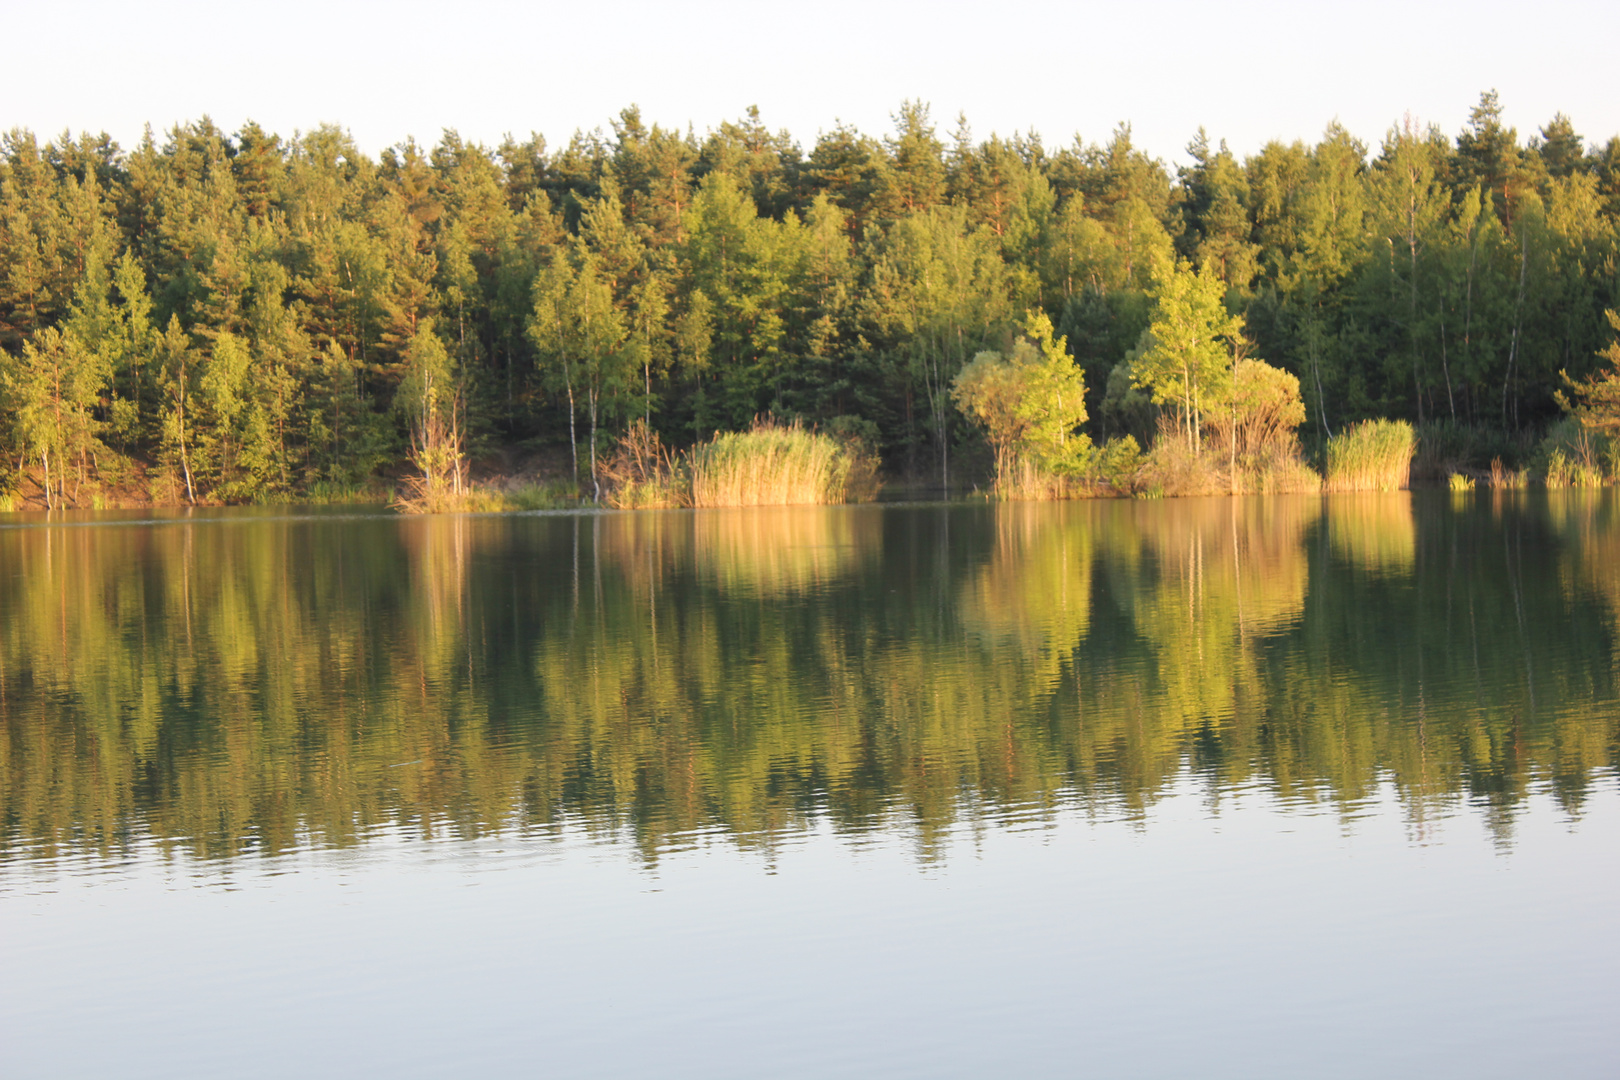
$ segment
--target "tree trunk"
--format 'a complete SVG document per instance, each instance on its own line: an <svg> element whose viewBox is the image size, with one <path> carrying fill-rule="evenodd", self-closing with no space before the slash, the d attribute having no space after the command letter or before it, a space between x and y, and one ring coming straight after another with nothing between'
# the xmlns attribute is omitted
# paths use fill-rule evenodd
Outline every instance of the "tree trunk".
<svg viewBox="0 0 1620 1080"><path fill-rule="evenodd" d="M588 391L588 400L590 419L590 445L589 452L591 472L593 486L593 501L600 504L600 487L596 464L596 441L598 421L598 390L593 386Z"/></svg>
<svg viewBox="0 0 1620 1080"><path fill-rule="evenodd" d="M569 409L569 423L570 443L572 459L573 478L577 489L578 460L576 428L576 408L572 382L572 371L565 362L565 379Z"/></svg>
<svg viewBox="0 0 1620 1080"><path fill-rule="evenodd" d="M1508 394L1515 364L1521 335L1523 307L1526 281L1528 236L1526 232L1521 238L1520 271L1515 307L1515 317L1511 340L1509 357L1504 376L1502 413L1504 428L1508 423ZM1518 423L1517 397L1513 403L1513 427L1517 431Z"/></svg>
<svg viewBox="0 0 1620 1080"><path fill-rule="evenodd" d="M1448 401L1452 419L1456 421L1456 409L1449 372L1444 323L1444 307L1443 300L1439 306L1439 320L1442 367L1448 393Z"/></svg>

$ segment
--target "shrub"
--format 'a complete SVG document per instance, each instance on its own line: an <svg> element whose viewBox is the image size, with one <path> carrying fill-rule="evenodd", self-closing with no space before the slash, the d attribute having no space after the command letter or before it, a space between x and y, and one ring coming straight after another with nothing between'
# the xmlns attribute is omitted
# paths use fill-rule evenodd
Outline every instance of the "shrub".
<svg viewBox="0 0 1620 1080"><path fill-rule="evenodd" d="M1329 491L1396 490L1408 486L1411 464L1418 443L1412 426L1405 421L1369 420L1347 427L1327 443L1325 489Z"/></svg>
<svg viewBox="0 0 1620 1080"><path fill-rule="evenodd" d="M577 487L568 481L560 480L543 483L525 482L508 482L505 486L484 485L468 488L456 509L465 512L516 512L564 508L576 505L578 501Z"/></svg>
<svg viewBox="0 0 1620 1080"><path fill-rule="evenodd" d="M1111 439L1100 448L1094 459L1093 475L1096 479L1122 493L1130 494L1136 491L1144 458L1136 439L1129 434L1120 438Z"/></svg>
<svg viewBox="0 0 1620 1080"><path fill-rule="evenodd" d="M687 503L688 482L674 455L664 447L658 435L643 420L635 420L630 426L614 451L598 468L598 477L603 486L603 502L612 507L622 509L673 507Z"/></svg>
<svg viewBox="0 0 1620 1080"><path fill-rule="evenodd" d="M1230 485L1221 467L1224 463L1207 454L1201 455L1192 437L1176 416L1163 416L1160 421L1160 430L1138 474L1138 488L1149 497L1188 496L1229 493Z"/></svg>

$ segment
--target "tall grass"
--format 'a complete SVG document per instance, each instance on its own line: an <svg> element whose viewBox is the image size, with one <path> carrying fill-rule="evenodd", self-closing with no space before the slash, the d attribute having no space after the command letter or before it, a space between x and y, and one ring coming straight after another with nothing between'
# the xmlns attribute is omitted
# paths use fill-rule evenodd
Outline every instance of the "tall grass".
<svg viewBox="0 0 1620 1080"><path fill-rule="evenodd" d="M760 506L839 503L845 501L851 461L840 442L798 426L765 422L747 432L719 433L709 442L694 447L688 455L692 507Z"/></svg>
<svg viewBox="0 0 1620 1080"><path fill-rule="evenodd" d="M1615 447L1606 436L1590 431L1575 421L1567 419L1550 428L1538 449L1538 456L1541 460L1545 485L1550 488L1573 487L1598 487L1604 483L1606 463L1613 470Z"/></svg>
<svg viewBox="0 0 1620 1080"><path fill-rule="evenodd" d="M1412 460L1416 450L1417 440L1413 427L1405 421L1369 420L1348 427L1328 441L1326 449L1326 477L1324 487L1327 491L1391 491L1408 486Z"/></svg>
<svg viewBox="0 0 1620 1080"><path fill-rule="evenodd" d="M746 432L721 433L681 454L670 452L647 426L637 422L626 432L614 454L599 469L606 504L621 509L687 506L702 508L781 505L809 505L871 500L878 490L877 459L858 438L841 438L806 429L797 423L783 424L765 419Z"/></svg>

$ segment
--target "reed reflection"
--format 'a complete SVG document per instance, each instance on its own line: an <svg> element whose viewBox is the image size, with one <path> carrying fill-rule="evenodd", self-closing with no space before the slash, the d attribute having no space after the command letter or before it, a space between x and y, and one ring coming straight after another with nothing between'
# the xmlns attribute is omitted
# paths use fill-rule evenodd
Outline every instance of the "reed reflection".
<svg viewBox="0 0 1620 1080"><path fill-rule="evenodd" d="M649 856L690 831L721 827L743 844L764 843L823 818L848 831L910 828L929 853L941 832L965 817L1042 814L1061 803L1136 814L1190 768L1205 777L1213 795L1254 782L1347 812L1384 781L1395 783L1416 834L1472 805L1503 838L1525 793L1544 780L1577 813L1599 771L1613 767L1619 525L1612 500L1420 500L1401 494L1373 499L1223 499L998 506L285 521L0 529L0 840L9 859L79 848L112 854L141 836L212 856L362 841L374 825L402 823L425 834L552 830L567 822L635 843Z"/></svg>

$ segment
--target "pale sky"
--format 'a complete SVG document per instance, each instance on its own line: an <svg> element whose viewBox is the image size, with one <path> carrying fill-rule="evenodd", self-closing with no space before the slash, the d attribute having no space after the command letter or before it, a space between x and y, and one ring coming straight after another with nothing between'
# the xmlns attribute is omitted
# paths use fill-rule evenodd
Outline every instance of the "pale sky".
<svg viewBox="0 0 1620 1080"><path fill-rule="evenodd" d="M1101 143L1122 119L1132 122L1136 144L1175 165L1200 124L1242 157L1273 139L1314 141L1335 117L1374 150L1386 130L1407 112L1455 137L1482 90L1494 87L1522 140L1563 110L1590 142L1620 134L1620 95L1614 88L1611 50L1620 33L1620 4L1562 0L1534 4L1401 2L1324 5L1253 0L1217 5L1174 0L1153 4L842 0L796 5L735 2L499 2L365 4L344 0L287 0L277 5L164 0L142 3L4 1L9 55L0 69L0 128L27 127L42 136L103 129L128 148L149 121L157 130L207 114L229 132L250 118L283 136L326 122L341 124L370 154L410 136L430 145L447 126L483 144L537 130L556 148L576 129L604 128L629 103L639 104L646 120L700 133L756 104L769 128L787 128L808 152L818 133L842 120L872 135L884 135L902 98L927 101L943 138L965 111L977 137L1035 129L1052 149L1081 137Z"/></svg>

